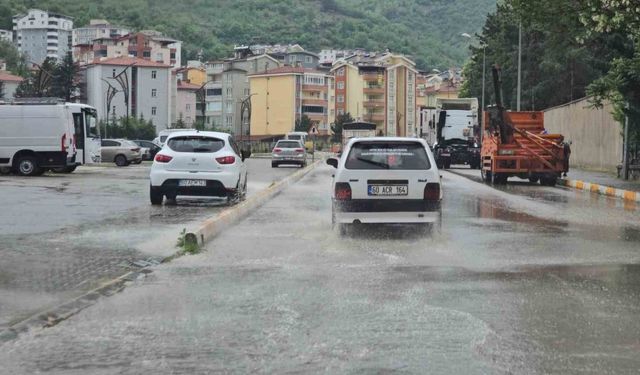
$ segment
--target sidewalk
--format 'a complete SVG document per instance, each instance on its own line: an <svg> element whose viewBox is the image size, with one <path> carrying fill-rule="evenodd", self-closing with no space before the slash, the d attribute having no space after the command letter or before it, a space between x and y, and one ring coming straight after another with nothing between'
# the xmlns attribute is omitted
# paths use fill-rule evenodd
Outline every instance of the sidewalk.
<svg viewBox="0 0 640 375"><path fill-rule="evenodd" d="M559 181L559 184L608 196L612 196L631 201L640 201L640 180L625 180L618 178L612 173L589 171L571 168L567 176Z"/></svg>

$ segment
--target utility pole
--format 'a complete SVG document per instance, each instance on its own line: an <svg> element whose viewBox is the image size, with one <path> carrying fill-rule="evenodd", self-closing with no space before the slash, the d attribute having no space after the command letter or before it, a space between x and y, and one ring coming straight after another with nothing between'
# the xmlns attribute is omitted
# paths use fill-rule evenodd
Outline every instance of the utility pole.
<svg viewBox="0 0 640 375"><path fill-rule="evenodd" d="M516 102L517 111L521 111L521 79L522 71L521 73L522 67L522 22L520 22L519 25L519 36L518 59L518 66L517 89L517 104Z"/></svg>
<svg viewBox="0 0 640 375"><path fill-rule="evenodd" d="M624 132L623 147L623 153L622 174L624 179L627 180L629 179L628 162L629 162L628 157L628 151L629 143L628 138L629 134L629 119L628 114L625 114ZM629 105L627 102L626 108L629 109Z"/></svg>

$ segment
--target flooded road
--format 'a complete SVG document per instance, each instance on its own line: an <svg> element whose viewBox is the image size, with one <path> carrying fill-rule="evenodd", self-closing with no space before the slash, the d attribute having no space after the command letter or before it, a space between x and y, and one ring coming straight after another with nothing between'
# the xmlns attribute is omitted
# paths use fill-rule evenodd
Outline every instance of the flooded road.
<svg viewBox="0 0 640 375"><path fill-rule="evenodd" d="M500 190L442 171L445 195L441 228L428 236L409 229L393 227L361 227L345 238L330 229L330 168L324 165L208 244L203 254L184 257L155 269L146 279L136 282L121 293L101 301L68 321L39 333L24 335L2 346L0 372L14 374L38 372L56 374L115 373L348 373L352 374L389 373L530 374L549 373L575 374L638 373L640 358L640 211L611 199L562 189L516 184Z"/></svg>
<svg viewBox="0 0 640 375"><path fill-rule="evenodd" d="M176 251L175 244L180 232L227 207L226 202L204 198L179 198L176 205L151 206L148 195L150 164L120 168L111 166L81 167L71 175L49 174L39 177L0 176L0 204L2 211L0 220L0 330L31 315L81 294L136 267L132 262L165 257ZM288 168L271 169L269 159L249 159L247 163L249 176L248 195L254 194L298 169Z"/></svg>

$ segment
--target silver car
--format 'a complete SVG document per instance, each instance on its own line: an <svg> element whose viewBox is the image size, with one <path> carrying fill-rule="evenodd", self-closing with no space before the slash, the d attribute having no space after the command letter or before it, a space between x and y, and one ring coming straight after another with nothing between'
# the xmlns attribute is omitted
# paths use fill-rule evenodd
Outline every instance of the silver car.
<svg viewBox="0 0 640 375"><path fill-rule="evenodd" d="M306 165L307 154L304 145L298 140L279 140L276 144L272 151L272 168L276 168L280 165L285 164L299 165L301 167L305 167Z"/></svg>
<svg viewBox="0 0 640 375"><path fill-rule="evenodd" d="M142 158L141 147L132 141L121 139L103 139L101 145L101 156L103 162L114 162L118 166L126 166L132 163L137 164L141 164Z"/></svg>

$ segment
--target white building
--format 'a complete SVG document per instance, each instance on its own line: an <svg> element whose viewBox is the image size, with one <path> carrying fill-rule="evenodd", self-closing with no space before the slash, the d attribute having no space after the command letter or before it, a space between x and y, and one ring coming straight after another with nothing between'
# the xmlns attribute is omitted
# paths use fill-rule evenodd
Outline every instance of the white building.
<svg viewBox="0 0 640 375"><path fill-rule="evenodd" d="M147 120L152 119L157 131L165 129L170 127L172 116L172 101L171 66L143 59L130 57L105 58L86 66L87 103L98 110L98 120L110 120L126 116L128 107L129 116L143 117ZM110 108L107 108L107 96L110 85L119 91L113 98L110 104ZM123 87L118 81L118 76L126 79L128 86ZM124 90L129 93L128 104L125 99Z"/></svg>
<svg viewBox="0 0 640 375"><path fill-rule="evenodd" d="M0 81L3 85L2 92L2 97L0 100L4 99L5 100L12 99L18 86L23 80L23 78L2 70L0 70Z"/></svg>
<svg viewBox="0 0 640 375"><path fill-rule="evenodd" d="M115 38L128 34L132 31L127 28L111 25L108 21L99 19L92 19L88 26L73 29L72 38L72 46L81 45L87 45L92 44L94 39L105 38Z"/></svg>
<svg viewBox="0 0 640 375"><path fill-rule="evenodd" d="M18 50L26 55L28 60L32 63L40 64L48 57L53 57L61 60L71 49L73 22L71 17L35 9L30 9L27 14L21 14L13 17L13 29L15 33L15 40Z"/></svg>
<svg viewBox="0 0 640 375"><path fill-rule="evenodd" d="M13 33L11 32L13 31L0 29L0 41L12 42L13 40Z"/></svg>

